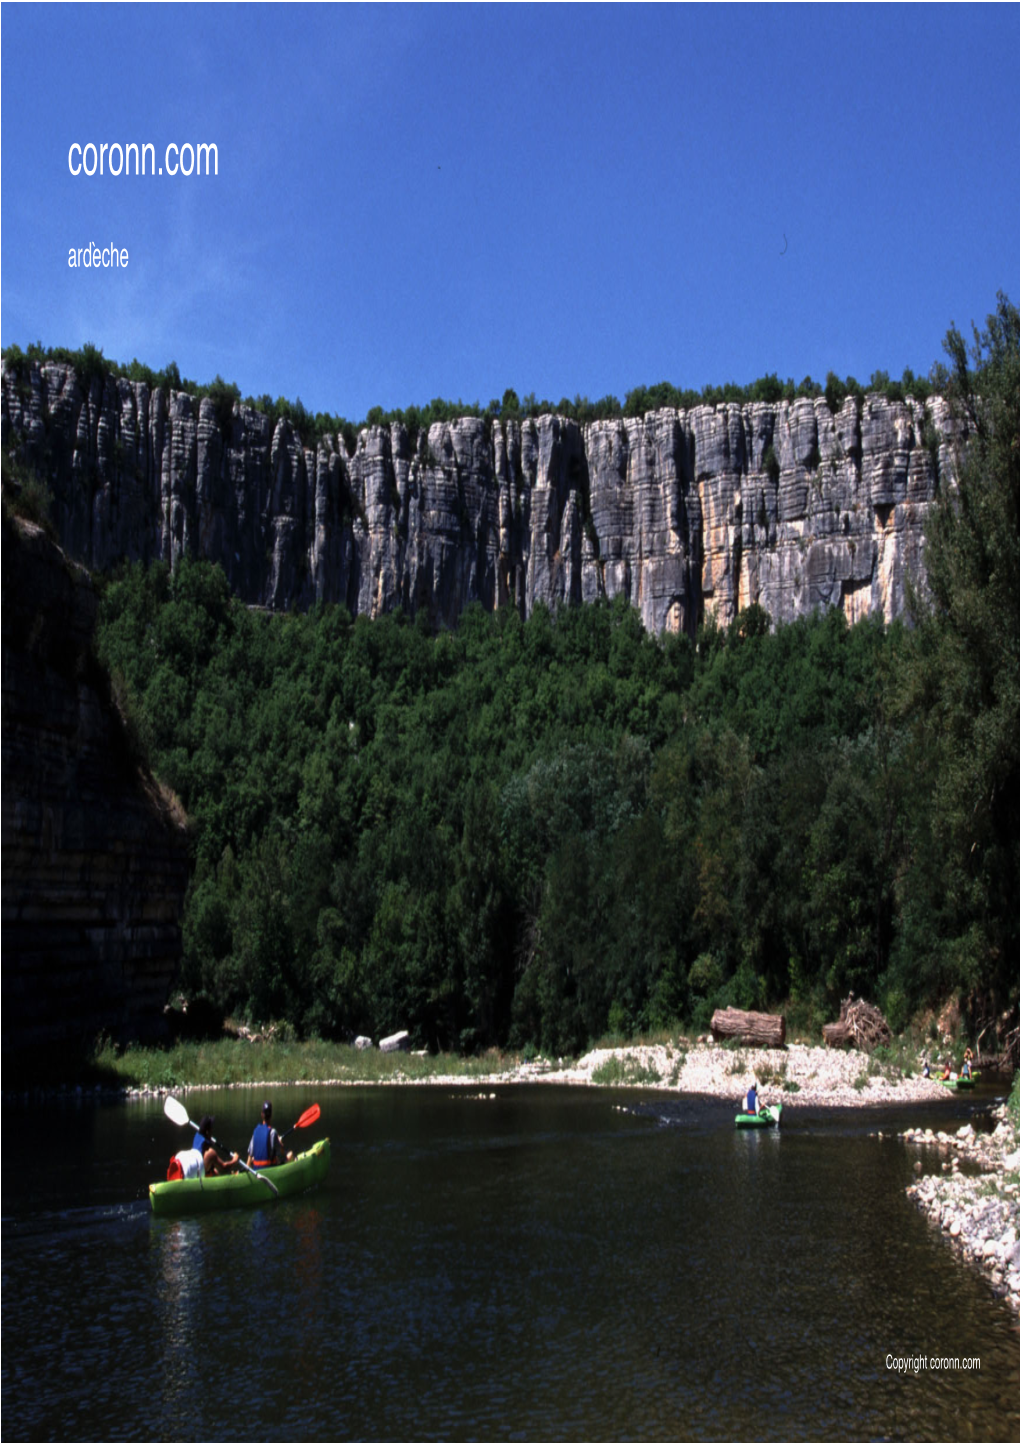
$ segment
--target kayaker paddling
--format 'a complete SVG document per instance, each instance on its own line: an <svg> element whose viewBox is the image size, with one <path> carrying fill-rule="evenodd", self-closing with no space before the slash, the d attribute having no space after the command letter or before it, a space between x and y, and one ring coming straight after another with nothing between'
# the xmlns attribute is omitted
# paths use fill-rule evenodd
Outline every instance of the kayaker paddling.
<svg viewBox="0 0 1020 1443"><path fill-rule="evenodd" d="M239 1164L239 1157L235 1152L227 1160L220 1156L217 1143L212 1132L215 1119L205 1114L195 1131L191 1148L180 1150L171 1160L166 1177L169 1181L220 1176L235 1172Z"/></svg>
<svg viewBox="0 0 1020 1443"><path fill-rule="evenodd" d="M759 1103L757 1091L756 1080L752 1080L752 1083L746 1095L744 1107L745 1113L756 1116L759 1111Z"/></svg>
<svg viewBox="0 0 1020 1443"><path fill-rule="evenodd" d="M284 1151L278 1133L272 1125L272 1103L267 1100L262 1105L262 1121L255 1127L249 1144L248 1163L249 1167L264 1168L293 1159L294 1153Z"/></svg>
<svg viewBox="0 0 1020 1443"><path fill-rule="evenodd" d="M225 1160L218 1151L218 1145L213 1135L215 1117L205 1114L200 1122L193 1141L193 1149L201 1152L204 1165L204 1176L210 1177L227 1174L236 1171L239 1164L239 1156L235 1151Z"/></svg>

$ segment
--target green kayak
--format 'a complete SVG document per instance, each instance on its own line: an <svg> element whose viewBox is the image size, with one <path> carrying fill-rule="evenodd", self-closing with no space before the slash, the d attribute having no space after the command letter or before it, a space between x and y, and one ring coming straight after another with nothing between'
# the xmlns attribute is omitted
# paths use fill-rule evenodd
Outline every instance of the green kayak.
<svg viewBox="0 0 1020 1443"><path fill-rule="evenodd" d="M763 1128L780 1125L780 1119L783 1108L782 1104L764 1105L755 1115L743 1112L736 1114L735 1121L737 1128Z"/></svg>
<svg viewBox="0 0 1020 1443"><path fill-rule="evenodd" d="M153 1213L160 1216L178 1216L229 1208L253 1206L275 1200L274 1193L260 1177L244 1171L222 1176L150 1183L149 1194ZM296 1195L323 1180L328 1172L330 1160L329 1139L323 1139L291 1161L265 1170L265 1177L270 1180L280 1198Z"/></svg>
<svg viewBox="0 0 1020 1443"><path fill-rule="evenodd" d="M941 1085L951 1089L960 1090L969 1090L974 1088L976 1079L973 1077L969 1078L961 1077L953 1079L937 1079Z"/></svg>

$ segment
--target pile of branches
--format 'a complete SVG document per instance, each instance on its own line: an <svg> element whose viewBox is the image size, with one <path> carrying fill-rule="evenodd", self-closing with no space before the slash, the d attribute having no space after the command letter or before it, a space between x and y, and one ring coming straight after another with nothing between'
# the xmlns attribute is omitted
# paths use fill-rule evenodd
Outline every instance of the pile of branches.
<svg viewBox="0 0 1020 1443"><path fill-rule="evenodd" d="M870 1053L878 1046L889 1045L892 1040L892 1032L880 1009L862 999L855 999L853 993L841 1003L839 1021L824 1025L822 1029L826 1044L831 1046L854 1045L860 1050Z"/></svg>

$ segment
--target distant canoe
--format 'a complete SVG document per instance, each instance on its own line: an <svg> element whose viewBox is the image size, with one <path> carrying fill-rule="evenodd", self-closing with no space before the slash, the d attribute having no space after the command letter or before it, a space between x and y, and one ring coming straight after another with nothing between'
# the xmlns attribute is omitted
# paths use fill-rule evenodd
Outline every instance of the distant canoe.
<svg viewBox="0 0 1020 1443"><path fill-rule="evenodd" d="M735 1118L735 1124L737 1128L766 1128L774 1126L779 1127L783 1104L765 1105L755 1114L743 1112L737 1114Z"/></svg>

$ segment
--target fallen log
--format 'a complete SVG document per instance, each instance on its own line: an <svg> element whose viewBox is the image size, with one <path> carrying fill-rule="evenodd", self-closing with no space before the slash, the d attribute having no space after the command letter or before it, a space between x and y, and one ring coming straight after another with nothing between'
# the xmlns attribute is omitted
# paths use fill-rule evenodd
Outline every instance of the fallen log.
<svg viewBox="0 0 1020 1443"><path fill-rule="evenodd" d="M737 1039L749 1044L772 1047L785 1046L786 1027L785 1017L755 1012L748 1012L729 1007L715 1010L711 1020L710 1029L716 1040Z"/></svg>

